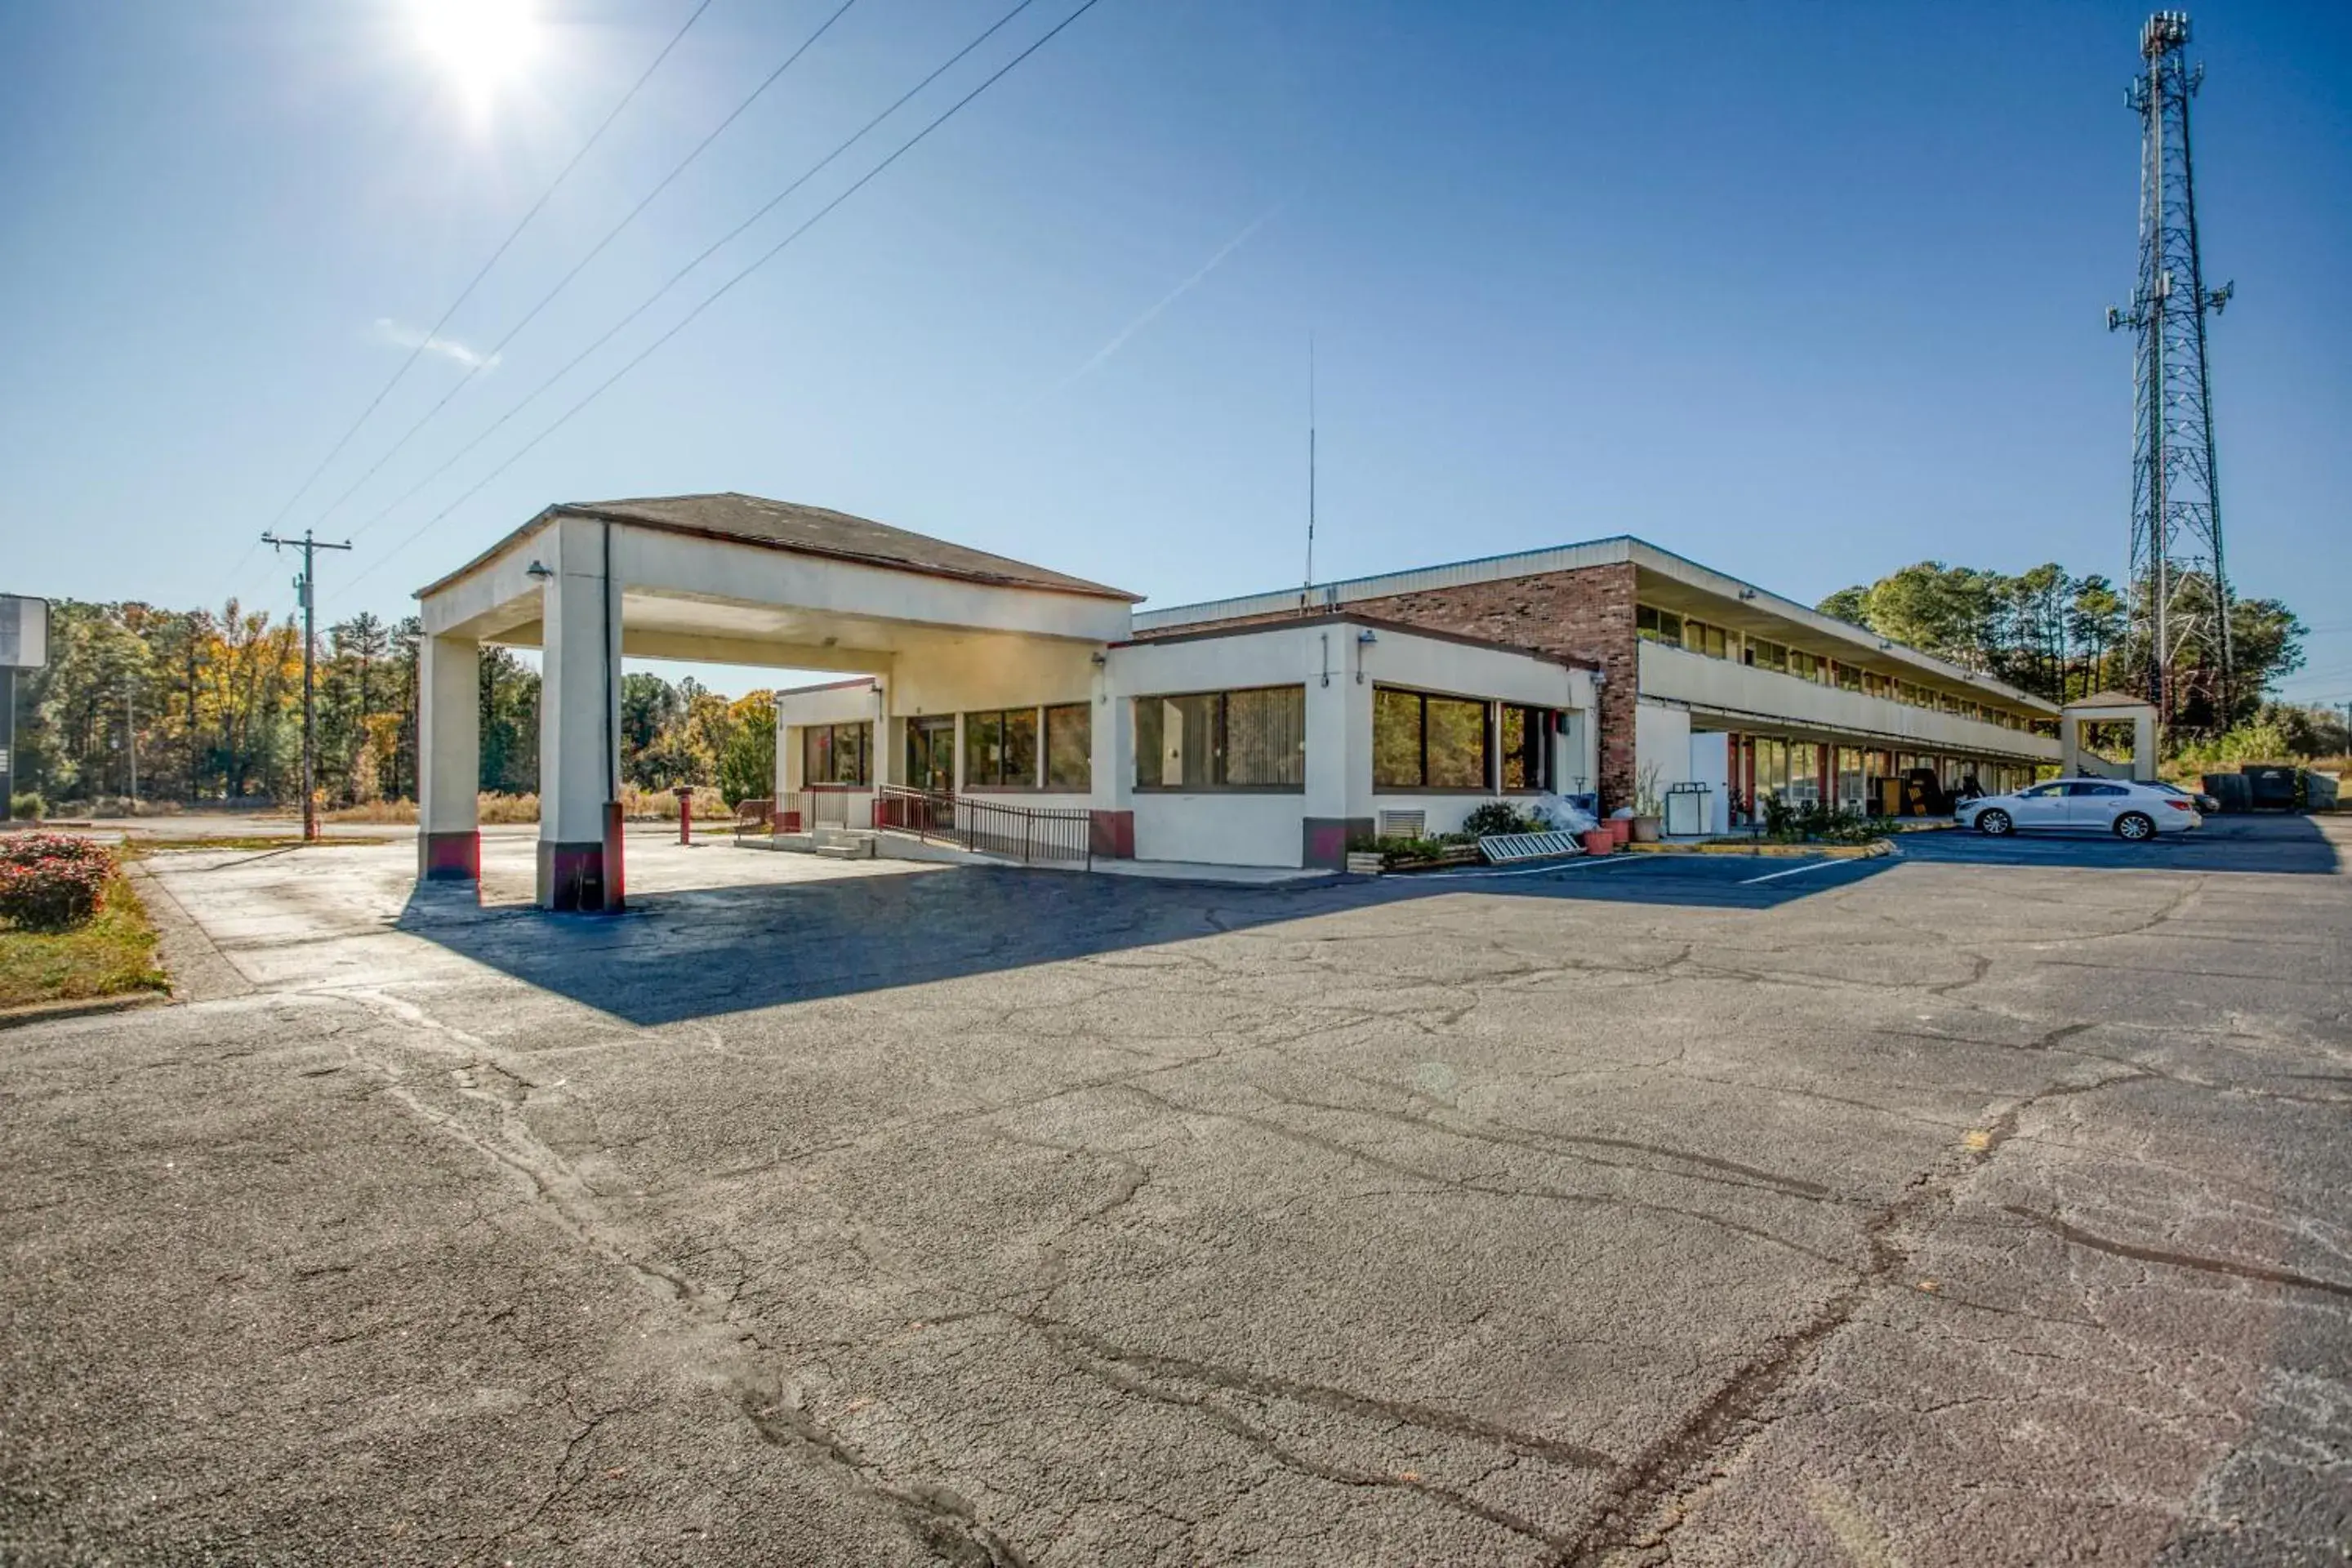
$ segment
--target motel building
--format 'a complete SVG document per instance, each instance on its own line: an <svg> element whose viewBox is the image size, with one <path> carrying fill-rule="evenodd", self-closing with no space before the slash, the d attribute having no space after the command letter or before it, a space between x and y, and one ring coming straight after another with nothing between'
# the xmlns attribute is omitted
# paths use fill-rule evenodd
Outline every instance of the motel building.
<svg viewBox="0 0 2352 1568"><path fill-rule="evenodd" d="M1139 610L1139 595L843 513L730 493L553 506L422 592L420 875L478 879L478 652L484 643L542 650L539 902L551 910L604 909L619 900L618 695L625 656L839 672L778 697L776 844L858 841L881 853L1080 864L1127 859L1198 867L1336 868L1357 834L1452 832L1483 801L1592 794L1603 811L1670 794L1669 831L1723 833L1765 795L1862 805L1873 781L1922 767L1998 792L2058 764L2057 708L1627 537L1179 607Z"/></svg>

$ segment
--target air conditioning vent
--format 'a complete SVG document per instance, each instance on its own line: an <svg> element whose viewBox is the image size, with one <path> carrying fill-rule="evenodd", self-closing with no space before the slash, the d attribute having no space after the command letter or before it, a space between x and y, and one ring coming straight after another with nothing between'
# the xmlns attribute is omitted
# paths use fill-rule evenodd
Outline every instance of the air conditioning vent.
<svg viewBox="0 0 2352 1568"><path fill-rule="evenodd" d="M1421 837L1425 836L1426 817L1423 809L1407 810L1383 810L1378 814L1379 836L1388 837Z"/></svg>

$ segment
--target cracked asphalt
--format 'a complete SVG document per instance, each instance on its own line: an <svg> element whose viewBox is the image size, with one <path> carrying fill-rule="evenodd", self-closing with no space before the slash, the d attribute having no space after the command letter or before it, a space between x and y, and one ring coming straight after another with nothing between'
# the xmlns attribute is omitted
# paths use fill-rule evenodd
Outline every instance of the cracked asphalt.
<svg viewBox="0 0 2352 1568"><path fill-rule="evenodd" d="M2222 819L2193 846L1992 845L1952 835L1768 881L1749 859L1628 859L1533 876L1272 890L832 862L631 842L640 911L608 922L517 910L529 839L491 839L485 903L407 894L407 846L159 858L150 889L195 1001L0 1032L0 1561L27 1563L1922 1564L2343 1563L2352 1549L2351 821Z"/></svg>

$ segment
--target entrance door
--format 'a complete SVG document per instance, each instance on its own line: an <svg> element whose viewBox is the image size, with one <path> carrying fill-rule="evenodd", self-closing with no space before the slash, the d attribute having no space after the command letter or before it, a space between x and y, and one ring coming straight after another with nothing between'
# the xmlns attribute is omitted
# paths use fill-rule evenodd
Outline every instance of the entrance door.
<svg viewBox="0 0 2352 1568"><path fill-rule="evenodd" d="M907 783L913 787L938 793L952 793L955 780L955 722L952 717L909 718L907 721Z"/></svg>

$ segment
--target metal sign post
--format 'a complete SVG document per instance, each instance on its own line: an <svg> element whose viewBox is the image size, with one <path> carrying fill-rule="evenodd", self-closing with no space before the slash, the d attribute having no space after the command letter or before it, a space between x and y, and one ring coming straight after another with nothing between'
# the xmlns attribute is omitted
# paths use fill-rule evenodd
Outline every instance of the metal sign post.
<svg viewBox="0 0 2352 1568"><path fill-rule="evenodd" d="M48 658L48 603L45 599L0 595L0 822L10 821L17 773L14 737L17 670L45 668Z"/></svg>

